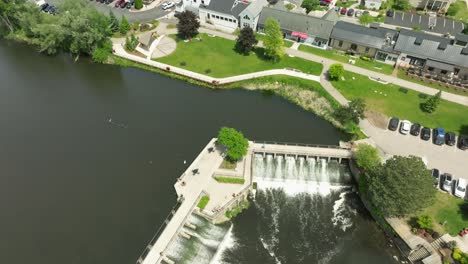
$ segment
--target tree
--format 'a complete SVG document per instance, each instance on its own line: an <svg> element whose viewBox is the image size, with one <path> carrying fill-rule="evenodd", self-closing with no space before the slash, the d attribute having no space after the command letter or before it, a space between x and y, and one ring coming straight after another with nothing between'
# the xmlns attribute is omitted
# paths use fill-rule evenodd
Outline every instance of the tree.
<svg viewBox="0 0 468 264"><path fill-rule="evenodd" d="M426 215L420 215L422 216L418 216L417 221L417 225L418 223L419 228L427 230L432 230L433 226L432 220L430 216Z"/></svg>
<svg viewBox="0 0 468 264"><path fill-rule="evenodd" d="M218 134L218 142L224 146L228 149L227 154L228 159L232 161L237 161L246 155L249 143L247 139L243 135L240 131L234 130L236 129L226 127L222 127Z"/></svg>
<svg viewBox="0 0 468 264"><path fill-rule="evenodd" d="M120 24L120 28L119 30L122 35L126 35L130 29L131 27L131 26L128 20L127 20L125 16L122 16L121 22Z"/></svg>
<svg viewBox="0 0 468 264"><path fill-rule="evenodd" d="M348 105L340 107L336 110L335 115L343 124L345 124L349 122L353 122L355 124L359 124L360 119L364 119L366 109L366 105L364 99L360 98L356 98L356 99L351 100Z"/></svg>
<svg viewBox="0 0 468 264"><path fill-rule="evenodd" d="M374 22L374 17L368 14L364 14L359 17L359 23L363 25L367 25L373 22Z"/></svg>
<svg viewBox="0 0 468 264"><path fill-rule="evenodd" d="M407 157L396 156L387 160L385 164L374 169L369 173L367 194L372 204L384 217L403 216L417 212L433 204L435 197L436 191L433 187L433 180L430 172L426 167L421 158L412 156Z"/></svg>
<svg viewBox="0 0 468 264"><path fill-rule="evenodd" d="M258 42L258 40L256 39L254 31L249 27L245 27L240 30L240 33L237 39L235 49L239 52L243 54L247 54L251 51L252 51L255 46Z"/></svg>
<svg viewBox="0 0 468 264"><path fill-rule="evenodd" d="M94 62L101 63L105 63L108 59L109 56L112 52L112 42L109 40L107 40L98 47L96 47L92 53L92 58Z"/></svg>
<svg viewBox="0 0 468 264"><path fill-rule="evenodd" d="M279 23L276 19L270 17L266 19L265 26L265 33L266 35L264 39L263 43L265 47L265 55L270 58L274 61L278 61L284 54L283 46L284 46L283 34L282 34Z"/></svg>
<svg viewBox="0 0 468 264"><path fill-rule="evenodd" d="M142 8L143 8L143 1L141 0L135 0L134 5L135 9L139 9L138 10Z"/></svg>
<svg viewBox="0 0 468 264"><path fill-rule="evenodd" d="M181 37L186 38L197 36L200 25L196 15L193 12L189 11L185 11L181 13L180 13L178 17L179 20L177 26L178 33Z"/></svg>
<svg viewBox="0 0 468 264"><path fill-rule="evenodd" d="M354 157L358 166L366 171L370 171L377 167L381 164L381 159L377 150L377 149L370 145L368 144L362 143L357 146L355 153L354 151Z"/></svg>
<svg viewBox="0 0 468 264"><path fill-rule="evenodd" d="M331 65L328 71L329 75L329 78L335 80L340 80L344 73L344 68L342 64L336 63Z"/></svg>
<svg viewBox="0 0 468 264"><path fill-rule="evenodd" d="M301 6L301 7L306 9L306 14L308 14L313 10L317 10L320 5L320 1L318 0L303 0Z"/></svg>
<svg viewBox="0 0 468 264"><path fill-rule="evenodd" d="M428 113L432 113L436 111L437 108L440 103L441 99L441 90L439 90L439 92L432 96L425 102L421 104L421 109L426 112Z"/></svg>
<svg viewBox="0 0 468 264"><path fill-rule="evenodd" d="M137 39L133 33L131 36L126 38L125 47L126 50L130 51L134 51L138 45L138 37Z"/></svg>
<svg viewBox="0 0 468 264"><path fill-rule="evenodd" d="M407 10L411 9L412 7L409 2L409 0L395 0L393 7L395 9L404 11Z"/></svg>
<svg viewBox="0 0 468 264"><path fill-rule="evenodd" d="M118 20L112 11L111 9L109 13L110 25L111 31L114 32L114 33L119 31L120 27L119 21Z"/></svg>

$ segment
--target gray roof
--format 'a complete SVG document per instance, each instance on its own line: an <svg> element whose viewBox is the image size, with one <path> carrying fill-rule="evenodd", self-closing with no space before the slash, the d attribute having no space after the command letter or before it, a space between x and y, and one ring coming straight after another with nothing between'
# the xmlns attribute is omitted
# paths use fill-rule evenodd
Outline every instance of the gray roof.
<svg viewBox="0 0 468 264"><path fill-rule="evenodd" d="M437 68L440 69L450 71L454 71L454 67L455 66L444 63L443 63L436 61L431 60L427 60L426 62L426 66L431 67Z"/></svg>
<svg viewBox="0 0 468 264"><path fill-rule="evenodd" d="M281 29L290 31L294 31L306 33L309 35L314 36L328 40L332 31L335 22L316 17L295 13L288 11L276 9L277 8L264 7L261 12L258 24L263 25L269 17L275 18L279 22Z"/></svg>
<svg viewBox="0 0 468 264"><path fill-rule="evenodd" d="M395 12L393 17L385 16L385 24L388 24L401 27L412 28L419 26L421 30L443 34L449 33L453 35L462 31L464 27L464 24L458 21L457 21L443 17L431 17L427 15L423 15L413 14L409 12L405 13L399 12Z"/></svg>
<svg viewBox="0 0 468 264"><path fill-rule="evenodd" d="M420 58L427 59L460 66L468 67L468 55L463 55L461 52L463 47L452 44L452 40L443 37L439 37L423 33L406 30L402 30L399 35L398 39L395 46L395 50ZM416 45L414 41L418 38L422 40L420 45Z"/></svg>
<svg viewBox="0 0 468 264"><path fill-rule="evenodd" d="M340 20L339 19L338 12L337 12L332 8L323 15L322 18L323 19L334 22L335 23Z"/></svg>
<svg viewBox="0 0 468 264"><path fill-rule="evenodd" d="M459 40L464 42L468 42L468 35L460 33L457 33L455 37L456 40Z"/></svg>
<svg viewBox="0 0 468 264"><path fill-rule="evenodd" d="M340 21L336 23L331 35L331 38L340 40L347 41L357 44L368 47L387 50L391 50L393 45L392 46L391 41L395 39L397 35L397 31L385 28L380 27L374 28L367 27L345 22Z"/></svg>
<svg viewBox="0 0 468 264"><path fill-rule="evenodd" d="M202 8L220 13L227 14L231 15L237 18L242 11L248 6L247 4L237 0L211 0L209 5Z"/></svg>
<svg viewBox="0 0 468 264"><path fill-rule="evenodd" d="M268 1L266 0L254 0L253 2L249 4L247 8L244 10L247 10L255 17L259 15L262 10L262 8L268 5Z"/></svg>

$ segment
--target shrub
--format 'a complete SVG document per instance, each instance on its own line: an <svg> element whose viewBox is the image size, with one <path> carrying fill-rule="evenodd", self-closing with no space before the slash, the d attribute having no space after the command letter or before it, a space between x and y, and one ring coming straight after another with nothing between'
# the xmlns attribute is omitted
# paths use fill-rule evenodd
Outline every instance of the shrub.
<svg viewBox="0 0 468 264"><path fill-rule="evenodd" d="M427 100L427 101L421 104L421 108L424 112L431 113L435 112L437 108L440 103L441 99L441 92L439 89L439 92L433 96L428 99Z"/></svg>
<svg viewBox="0 0 468 264"><path fill-rule="evenodd" d="M244 184L245 183L245 179L244 178L226 177L221 176L217 176L216 178L215 176L215 180L219 182L226 183L240 184Z"/></svg>
<svg viewBox="0 0 468 264"><path fill-rule="evenodd" d="M330 79L336 80L340 80L344 73L344 68L342 64L340 64L336 63L331 65L328 71Z"/></svg>
<svg viewBox="0 0 468 264"><path fill-rule="evenodd" d="M134 37L136 36L132 34L131 36L126 38L125 47L126 50L131 51L135 51L135 50L138 45L138 38Z"/></svg>
<svg viewBox="0 0 468 264"><path fill-rule="evenodd" d="M211 69L206 69L205 72L207 74L211 73Z"/></svg>
<svg viewBox="0 0 468 264"><path fill-rule="evenodd" d="M134 31L138 31L140 28L140 22L139 21L135 21L133 25L133 29Z"/></svg>
<svg viewBox="0 0 468 264"><path fill-rule="evenodd" d="M420 215L422 216L418 216L417 223L419 227L419 228L427 230L432 230L433 226L432 220L430 216L426 215Z"/></svg>
<svg viewBox="0 0 468 264"><path fill-rule="evenodd" d="M290 3L289 3L285 5L286 9L290 10L294 9L294 5Z"/></svg>
<svg viewBox="0 0 468 264"><path fill-rule="evenodd" d="M143 1L141 0L135 0L134 5L135 9L139 9L138 10L142 8L143 8Z"/></svg>
<svg viewBox="0 0 468 264"><path fill-rule="evenodd" d="M187 63L185 61L181 61L183 62L180 62L180 66L186 66Z"/></svg>
<svg viewBox="0 0 468 264"><path fill-rule="evenodd" d="M377 150L377 149L370 145L366 144L359 144L354 154L356 161L357 165L365 170L370 170L376 167L381 164L381 159Z"/></svg>
<svg viewBox="0 0 468 264"><path fill-rule="evenodd" d="M457 246L457 242L452 240L452 241L447 242L447 247L452 250L456 248Z"/></svg>
<svg viewBox="0 0 468 264"><path fill-rule="evenodd" d="M457 4L451 4L448 9L446 13L447 16L454 16L459 12L460 8Z"/></svg>
<svg viewBox="0 0 468 264"><path fill-rule="evenodd" d="M201 209L202 211L205 208L208 203L210 199L209 196L205 195L201 197L198 204L197 203L197 207Z"/></svg>
<svg viewBox="0 0 468 264"><path fill-rule="evenodd" d="M94 62L101 63L105 63L108 59L109 56L112 52L112 43L109 39L102 44L93 50L92 55L92 59Z"/></svg>
<svg viewBox="0 0 468 264"><path fill-rule="evenodd" d="M371 58L367 57L368 56L361 55L360 58L361 60L366 61L371 61Z"/></svg>

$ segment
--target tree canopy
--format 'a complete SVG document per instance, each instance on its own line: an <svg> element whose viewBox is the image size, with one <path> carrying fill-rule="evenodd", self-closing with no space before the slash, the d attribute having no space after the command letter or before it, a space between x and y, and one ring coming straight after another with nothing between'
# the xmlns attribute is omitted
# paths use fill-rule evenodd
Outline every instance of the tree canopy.
<svg viewBox="0 0 468 264"><path fill-rule="evenodd" d="M337 80L338 80L343 76L344 72L344 68L342 64L336 63L330 66L328 71L330 79Z"/></svg>
<svg viewBox="0 0 468 264"><path fill-rule="evenodd" d="M433 204L435 197L436 191L433 185L433 180L430 172L420 158L412 156L408 157L395 156L386 161L385 164L374 169L368 173L368 185L367 192L369 198L372 203L385 217L398 216L403 216L417 212Z"/></svg>
<svg viewBox="0 0 468 264"><path fill-rule="evenodd" d="M317 10L320 5L320 0L303 0L301 6L301 7L306 9L306 14L309 14L311 11L316 10Z"/></svg>
<svg viewBox="0 0 468 264"><path fill-rule="evenodd" d="M377 150L377 149L372 146L371 145L362 143L358 145L354 153L354 157L358 166L366 171L369 171L377 167L381 164L381 159Z"/></svg>
<svg viewBox="0 0 468 264"><path fill-rule="evenodd" d="M365 116L365 112L367 107L363 98L357 98L350 101L347 106L343 106L337 109L335 113L336 117L343 123L345 123L349 121L351 121L357 124L358 124L361 118L362 120Z"/></svg>
<svg viewBox="0 0 468 264"><path fill-rule="evenodd" d="M242 28L236 42L236 47L235 47L237 51L243 54L247 54L254 49L255 46L258 42L258 40L256 39L254 31L249 27L245 27L243 28Z"/></svg>
<svg viewBox="0 0 468 264"><path fill-rule="evenodd" d="M218 142L224 146L228 149L227 154L228 159L232 161L239 161L242 157L246 155L248 147L248 140L243 136L242 132L235 130L234 128L222 127L218 134Z"/></svg>
<svg viewBox="0 0 468 264"><path fill-rule="evenodd" d="M367 25L373 22L374 21L374 17L369 14L364 14L360 16L358 20L359 20L359 23L363 25Z"/></svg>
<svg viewBox="0 0 468 264"><path fill-rule="evenodd" d="M181 37L186 38L193 37L197 35L200 24L197 17L193 12L189 11L185 11L181 13L180 13L178 17L179 20L177 26L178 33Z"/></svg>
<svg viewBox="0 0 468 264"><path fill-rule="evenodd" d="M119 30L122 35L126 35L131 28L131 26L129 22L126 18L127 17L123 16L122 17Z"/></svg>
<svg viewBox="0 0 468 264"><path fill-rule="evenodd" d="M275 61L281 59L284 54L284 47L283 49L284 44L283 35L281 31L279 23L276 19L270 17L266 19L265 26L265 33L266 35L263 41L265 48L265 55Z"/></svg>
<svg viewBox="0 0 468 264"><path fill-rule="evenodd" d="M143 0L135 0L134 5L135 9L139 9L138 10L142 8L143 8Z"/></svg>
<svg viewBox="0 0 468 264"><path fill-rule="evenodd" d="M432 96L423 103L421 104L421 108L424 112L431 113L435 112L436 111L439 104L440 104L441 98L441 90L439 90L439 92Z"/></svg>

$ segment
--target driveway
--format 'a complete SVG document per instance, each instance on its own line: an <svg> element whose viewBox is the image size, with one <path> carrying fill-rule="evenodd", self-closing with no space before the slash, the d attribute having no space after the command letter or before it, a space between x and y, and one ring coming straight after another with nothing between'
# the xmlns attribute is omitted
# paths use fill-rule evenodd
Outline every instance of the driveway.
<svg viewBox="0 0 468 264"><path fill-rule="evenodd" d="M378 128L370 124L367 120L363 120L360 124L361 128L370 138L387 156L394 155L407 156L412 155L421 157L427 162L427 166L429 169L434 168L438 168L441 173L451 173L456 178L463 178L468 179L468 170L466 169L468 158L468 151L464 151L459 149L455 146L444 145L440 146L433 144L432 141L426 141L422 140L418 137L410 135L403 135L396 131L391 131L387 129Z"/></svg>
<svg viewBox="0 0 468 264"><path fill-rule="evenodd" d="M174 10L174 8L164 11L159 6L154 8L147 11L137 12L130 12L128 9L116 8L114 6L116 0L112 3L108 5L97 2L93 0L89 2L99 11L107 15L108 15L111 9L119 20L123 15L131 22L139 21L140 22L145 22L154 20L162 17L167 15ZM52 4L56 4L62 0L47 0L45 1Z"/></svg>

